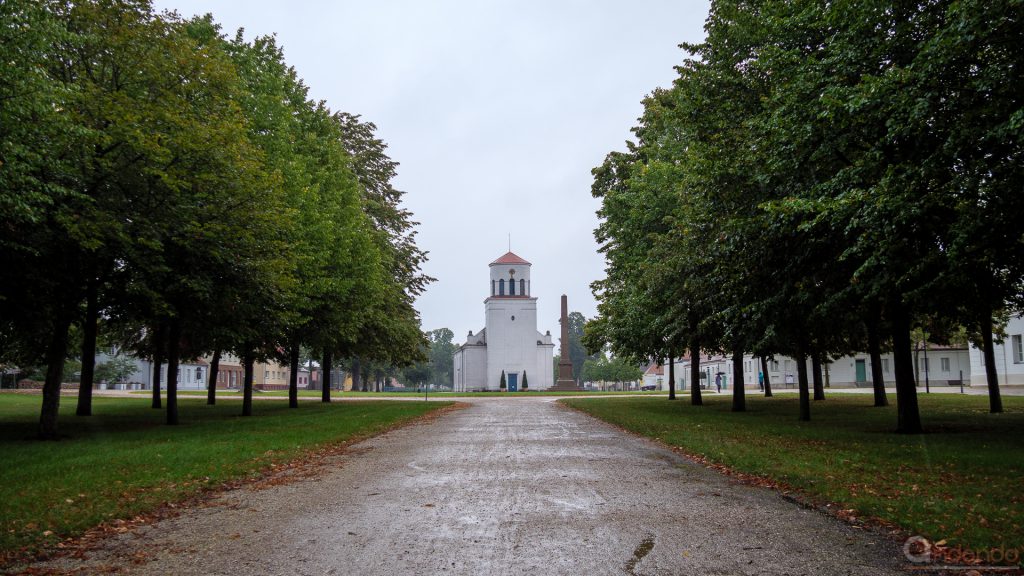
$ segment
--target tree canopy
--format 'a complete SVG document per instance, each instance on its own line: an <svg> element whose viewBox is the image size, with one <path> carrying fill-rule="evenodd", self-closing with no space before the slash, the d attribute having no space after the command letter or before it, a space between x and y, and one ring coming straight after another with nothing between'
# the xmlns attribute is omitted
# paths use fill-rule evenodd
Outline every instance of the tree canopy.
<svg viewBox="0 0 1024 576"><path fill-rule="evenodd" d="M42 437L55 437L61 373L72 327L82 326L83 351L95 346L97 318L126 346L157 360L168 359L168 423L177 422L173 372L179 360L230 350L251 364L253 359L297 357L299 346L397 364L419 360L425 340L412 301L432 279L419 271L427 255L415 245L415 224L391 184L397 168L369 123L313 100L273 37L226 37L210 15L186 20L173 13L157 13L148 0L11 1L0 7L0 206L6 217L0 232L0 264L15 281L0 286L0 361L26 365L48 364L40 429Z"/></svg>
<svg viewBox="0 0 1024 576"><path fill-rule="evenodd" d="M607 277L593 284L600 315L592 323L591 349L608 342L616 353L645 358L666 357L679 350L792 355L799 360L803 418L808 418L806 360L866 349L868 334L881 334L894 352L900 432L921 432L908 338L914 326L956 323L990 336L993 314L1021 305L1024 289L1021 177L1024 34L1017 2L899 2L887 5L772 1L712 1L704 42L682 46L691 55L680 64L672 87L653 91L625 152L611 152L594 172L593 194L602 200L596 236L608 261ZM1000 411L998 389L989 379L993 411Z"/></svg>

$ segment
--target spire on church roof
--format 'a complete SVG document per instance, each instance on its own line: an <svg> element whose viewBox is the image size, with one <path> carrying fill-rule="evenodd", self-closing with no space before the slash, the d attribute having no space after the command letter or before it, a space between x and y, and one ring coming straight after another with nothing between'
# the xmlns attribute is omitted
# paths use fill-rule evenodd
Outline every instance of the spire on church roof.
<svg viewBox="0 0 1024 576"><path fill-rule="evenodd" d="M510 264L525 265L531 265L531 263L510 251L491 263L491 265L506 265Z"/></svg>

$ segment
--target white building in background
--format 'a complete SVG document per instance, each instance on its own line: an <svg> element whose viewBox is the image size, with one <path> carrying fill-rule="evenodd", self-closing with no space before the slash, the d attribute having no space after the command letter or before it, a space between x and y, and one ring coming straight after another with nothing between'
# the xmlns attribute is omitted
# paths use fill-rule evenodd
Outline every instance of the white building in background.
<svg viewBox="0 0 1024 576"><path fill-rule="evenodd" d="M476 333L470 332L465 343L454 353L453 382L454 391L499 390L501 374L505 373L507 388L510 392L520 390L525 377L530 390L545 390L553 385L553 345L550 331L543 334L537 330L537 298L531 296L530 263L509 251L490 264L489 296L485 300L485 328Z"/></svg>
<svg viewBox="0 0 1024 576"><path fill-rule="evenodd" d="M931 386L959 386L962 377L964 385L984 385L984 375L982 371L979 382L977 371L972 375L971 368L980 352L961 347L929 345L926 352L922 345L913 354L915 358L915 370L920 386L925 386L926 377ZM835 359L822 365L823 378L829 387L842 388L872 387L872 379L870 355L866 353L857 353ZM716 377L721 375L722 390L732 390L733 384L732 357L721 355L701 355L700 361L701 380L706 389L716 389ZM797 361L790 357L778 355L768 361L767 375L773 389L797 388L798 370ZM760 358L746 354L743 358L744 385L746 389L759 389ZM675 376L677 389L688 389L690 385L690 357L675 358ZM882 374L887 386L895 386L895 376L893 370L893 356L891 352L881 355ZM1024 378L1024 364L1018 366L1018 378ZM808 378L810 383L812 362L807 359ZM1000 358L1000 349L997 345L996 351L997 363ZM1012 376L1008 383L1001 375L1000 382L1013 384Z"/></svg>
<svg viewBox="0 0 1024 576"><path fill-rule="evenodd" d="M649 388L653 386L655 390L667 390L668 382L668 368L655 362L649 365L645 370L642 376L642 381L641 386L645 388ZM679 380L677 373L677 383Z"/></svg>
<svg viewBox="0 0 1024 576"><path fill-rule="evenodd" d="M1002 343L994 343L994 355L996 369L1000 385L1024 385L1024 315L1016 315L1010 319L1004 331L1006 335ZM972 345L969 352L971 365L977 368L971 372L970 382L972 386L987 386L987 379L983 353L981 349Z"/></svg>

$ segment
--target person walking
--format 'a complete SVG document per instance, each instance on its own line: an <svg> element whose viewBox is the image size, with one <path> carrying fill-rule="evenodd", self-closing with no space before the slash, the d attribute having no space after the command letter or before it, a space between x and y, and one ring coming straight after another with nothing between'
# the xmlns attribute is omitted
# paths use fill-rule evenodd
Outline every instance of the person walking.
<svg viewBox="0 0 1024 576"><path fill-rule="evenodd" d="M715 381L716 385L716 390L719 394L721 392L722 382L722 372L717 372L716 375Z"/></svg>

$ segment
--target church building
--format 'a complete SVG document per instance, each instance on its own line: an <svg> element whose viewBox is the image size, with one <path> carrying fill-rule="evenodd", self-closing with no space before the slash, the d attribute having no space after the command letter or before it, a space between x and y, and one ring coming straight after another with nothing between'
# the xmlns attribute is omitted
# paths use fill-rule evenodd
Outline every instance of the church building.
<svg viewBox="0 0 1024 576"><path fill-rule="evenodd" d="M550 331L543 334L537 330L537 298L531 296L530 263L510 251L490 264L489 296L485 300L485 328L476 333L470 332L465 343L458 348L454 355L453 379L455 392L482 390L499 391L501 375L504 370L508 392L520 391L526 378L529 390L545 390L553 386L553 345Z"/></svg>

